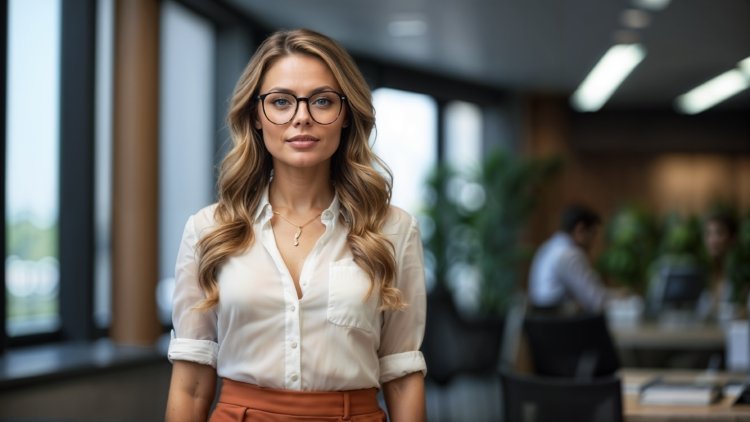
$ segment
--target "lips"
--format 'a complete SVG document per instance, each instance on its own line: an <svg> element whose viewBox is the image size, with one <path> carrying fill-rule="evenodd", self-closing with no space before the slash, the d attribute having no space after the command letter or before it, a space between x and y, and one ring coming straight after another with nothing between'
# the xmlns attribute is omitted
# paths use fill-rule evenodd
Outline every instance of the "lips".
<svg viewBox="0 0 750 422"><path fill-rule="evenodd" d="M313 146L318 142L318 138L312 136L304 135L298 135L287 140L286 142L294 148L300 149L309 148Z"/></svg>

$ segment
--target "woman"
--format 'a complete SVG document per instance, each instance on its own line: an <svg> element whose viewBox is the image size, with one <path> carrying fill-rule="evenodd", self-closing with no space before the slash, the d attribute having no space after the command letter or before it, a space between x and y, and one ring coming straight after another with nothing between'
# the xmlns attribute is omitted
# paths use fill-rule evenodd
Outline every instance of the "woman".
<svg viewBox="0 0 750 422"><path fill-rule="evenodd" d="M708 285L706 291L702 294L698 306L698 312L701 318L706 319L712 318L721 321L725 321L740 317L744 314L743 309L746 303L747 291L730 278L729 269L730 257L736 241L737 227L737 221L731 213L724 211L715 211L707 216L704 222L703 240L708 260Z"/></svg>
<svg viewBox="0 0 750 422"><path fill-rule="evenodd" d="M221 394L211 422L253 420L332 420L385 421L385 414L377 405L376 392L381 386L391 421L424 421L424 358L419 350L424 331L425 301L421 242L415 218L389 205L390 182L373 167L385 168L367 144L375 120L369 88L350 56L333 40L307 29L274 33L260 46L239 80L232 99L228 120L234 144L221 166L218 203L194 213L187 222L177 260L173 315L174 331L168 354L173 367L166 417L167 421L206 421L215 394L217 374L222 380Z"/></svg>

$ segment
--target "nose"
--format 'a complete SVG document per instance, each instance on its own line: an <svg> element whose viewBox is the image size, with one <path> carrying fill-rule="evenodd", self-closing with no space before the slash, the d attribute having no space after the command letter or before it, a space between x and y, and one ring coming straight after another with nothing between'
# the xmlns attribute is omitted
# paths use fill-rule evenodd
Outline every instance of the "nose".
<svg viewBox="0 0 750 422"><path fill-rule="evenodd" d="M310 125L312 120L310 113L308 100L305 98L298 99L297 109L294 116L292 121L294 126L303 124Z"/></svg>

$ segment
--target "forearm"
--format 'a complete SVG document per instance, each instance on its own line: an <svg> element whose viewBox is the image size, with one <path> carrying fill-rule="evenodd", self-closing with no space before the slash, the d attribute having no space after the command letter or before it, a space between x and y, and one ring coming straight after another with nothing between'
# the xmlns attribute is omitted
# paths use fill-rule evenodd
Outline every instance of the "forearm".
<svg viewBox="0 0 750 422"><path fill-rule="evenodd" d="M206 422L208 418L211 402L206 400L177 393L176 395L170 392L167 407L165 422Z"/></svg>
<svg viewBox="0 0 750 422"><path fill-rule="evenodd" d="M171 383L168 398L165 420L167 422L204 422L208 419L208 415L215 395L216 381L216 373L212 367L188 362L174 361Z"/></svg>
<svg viewBox="0 0 750 422"><path fill-rule="evenodd" d="M383 384L383 391L391 422L422 422L426 421L425 402L424 380L422 372L416 372Z"/></svg>

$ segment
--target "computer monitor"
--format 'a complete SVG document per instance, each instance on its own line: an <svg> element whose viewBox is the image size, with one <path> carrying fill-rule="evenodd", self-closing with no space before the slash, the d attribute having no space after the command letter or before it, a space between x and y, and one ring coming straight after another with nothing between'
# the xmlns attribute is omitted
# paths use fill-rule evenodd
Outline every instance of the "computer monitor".
<svg viewBox="0 0 750 422"><path fill-rule="evenodd" d="M671 310L680 310L691 311L696 309L699 299L707 284L707 277L705 269L701 266L693 264L680 264L670 263L659 266L655 279L652 282L649 301L651 311L656 314Z"/></svg>

